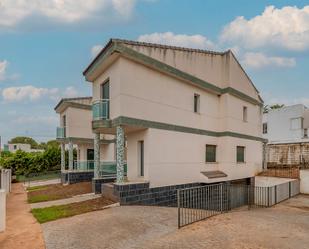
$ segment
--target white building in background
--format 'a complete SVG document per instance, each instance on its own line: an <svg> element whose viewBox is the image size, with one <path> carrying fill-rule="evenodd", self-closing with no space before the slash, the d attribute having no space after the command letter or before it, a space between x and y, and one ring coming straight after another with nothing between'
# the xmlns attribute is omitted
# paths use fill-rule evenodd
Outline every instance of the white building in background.
<svg viewBox="0 0 309 249"><path fill-rule="evenodd" d="M294 143L309 142L308 134L309 122L309 109L302 104L295 105L283 107L279 109L271 110L267 113L263 113L263 138L268 139L269 144Z"/></svg>
<svg viewBox="0 0 309 249"><path fill-rule="evenodd" d="M4 144L4 149L2 150L7 151L9 151L13 153L14 153L19 150L26 152L42 152L45 150L41 149L32 149L30 144L16 143L12 144L14 143L9 144Z"/></svg>
<svg viewBox="0 0 309 249"><path fill-rule="evenodd" d="M267 152L267 162L270 163L291 165L309 162L309 140L308 136L309 120L309 109L301 103L296 105L288 106L273 110L263 114L263 138L268 139Z"/></svg>

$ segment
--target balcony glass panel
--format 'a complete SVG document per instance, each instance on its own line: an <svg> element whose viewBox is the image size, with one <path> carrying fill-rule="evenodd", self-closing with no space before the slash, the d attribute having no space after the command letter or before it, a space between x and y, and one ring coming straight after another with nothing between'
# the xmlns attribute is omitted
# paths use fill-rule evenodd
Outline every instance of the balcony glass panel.
<svg viewBox="0 0 309 249"><path fill-rule="evenodd" d="M65 127L57 127L56 136L58 138L65 138L66 136L66 131Z"/></svg>
<svg viewBox="0 0 309 249"><path fill-rule="evenodd" d="M102 120L109 119L109 100L107 99L102 99L104 100L100 100L93 102L92 108L93 116L93 120Z"/></svg>

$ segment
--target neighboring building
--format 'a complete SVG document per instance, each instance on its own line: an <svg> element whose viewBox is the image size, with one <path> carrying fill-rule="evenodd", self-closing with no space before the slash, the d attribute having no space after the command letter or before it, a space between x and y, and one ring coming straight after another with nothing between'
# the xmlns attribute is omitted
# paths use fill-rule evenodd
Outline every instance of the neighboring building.
<svg viewBox="0 0 309 249"><path fill-rule="evenodd" d="M64 98L56 105L55 110L59 115L60 124L57 128L57 139L61 144L61 171L66 174L70 172L75 175L70 177L70 183L76 181L89 180L93 179L94 142L94 134L92 131L91 123L92 119L92 97L79 97L75 98ZM100 159L101 162L105 161L113 164L115 168L114 136L106 135L100 137L101 150L102 151ZM76 148L77 154L77 158L73 159L73 149ZM68 160L65 159L65 149L68 148ZM68 165L64 165L67 160Z"/></svg>
<svg viewBox="0 0 309 249"><path fill-rule="evenodd" d="M4 151L9 151L13 153L14 153L19 150L26 152L42 152L45 150L41 149L32 149L30 144L14 143L15 144L8 143L10 144L5 144L4 147Z"/></svg>
<svg viewBox="0 0 309 249"><path fill-rule="evenodd" d="M171 186L192 186L196 184L241 180L251 181L262 169L263 151L262 124L262 111L263 103L258 91L231 51L217 52L122 40L112 39L91 63L84 72L86 80L92 83L93 95L93 105L92 130L95 134L95 183L100 189L99 172L99 154L107 155L108 151L100 149L99 138L107 134L116 135L117 151L117 178L116 189L127 180L129 185L144 182L147 188ZM124 153L126 147L127 153L127 179L124 178Z"/></svg>
<svg viewBox="0 0 309 249"><path fill-rule="evenodd" d="M268 140L267 149L267 163L284 164L299 164L305 162L309 162L309 140L308 136L309 120L309 109L302 104L283 107L279 109L269 110L269 112L263 114L263 137Z"/></svg>

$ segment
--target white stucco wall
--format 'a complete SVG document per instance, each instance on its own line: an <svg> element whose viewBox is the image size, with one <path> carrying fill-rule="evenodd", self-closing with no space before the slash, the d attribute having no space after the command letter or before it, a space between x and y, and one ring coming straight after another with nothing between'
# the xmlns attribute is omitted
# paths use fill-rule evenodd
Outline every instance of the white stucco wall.
<svg viewBox="0 0 309 249"><path fill-rule="evenodd" d="M263 115L263 123L267 123L268 130L267 134L263 134L263 137L269 140L269 143L288 143L305 142L309 142L309 138L303 138L303 132L302 121L306 109L304 105L299 104L297 105L288 106L275 110L271 110L267 113ZM293 128L291 123L291 119L298 119L298 121L295 120L295 123L298 123L298 128Z"/></svg>
<svg viewBox="0 0 309 249"><path fill-rule="evenodd" d="M300 170L300 192L304 194L309 194L309 170Z"/></svg>

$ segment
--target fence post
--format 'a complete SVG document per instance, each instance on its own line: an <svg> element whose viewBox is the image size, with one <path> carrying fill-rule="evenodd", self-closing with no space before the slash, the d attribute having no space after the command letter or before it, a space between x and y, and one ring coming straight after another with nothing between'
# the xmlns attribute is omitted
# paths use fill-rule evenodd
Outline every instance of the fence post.
<svg viewBox="0 0 309 249"><path fill-rule="evenodd" d="M291 182L289 182L289 198L291 198Z"/></svg>
<svg viewBox="0 0 309 249"><path fill-rule="evenodd" d="M250 186L252 185L247 185L247 193L248 197L247 195L248 201L248 209L249 211L251 207L250 194Z"/></svg>
<svg viewBox="0 0 309 249"><path fill-rule="evenodd" d="M222 186L223 188L223 183L220 183L220 212L223 213L223 193Z"/></svg>
<svg viewBox="0 0 309 249"><path fill-rule="evenodd" d="M180 189L177 189L177 198L178 212L178 228L180 228Z"/></svg>
<svg viewBox="0 0 309 249"><path fill-rule="evenodd" d="M5 225L6 221L6 191L4 189L0 189L0 232L3 232L5 229L6 223Z"/></svg>
<svg viewBox="0 0 309 249"><path fill-rule="evenodd" d="M267 207L271 206L270 205L270 187L267 187Z"/></svg>
<svg viewBox="0 0 309 249"><path fill-rule="evenodd" d="M277 185L275 185L275 204L277 204Z"/></svg>

